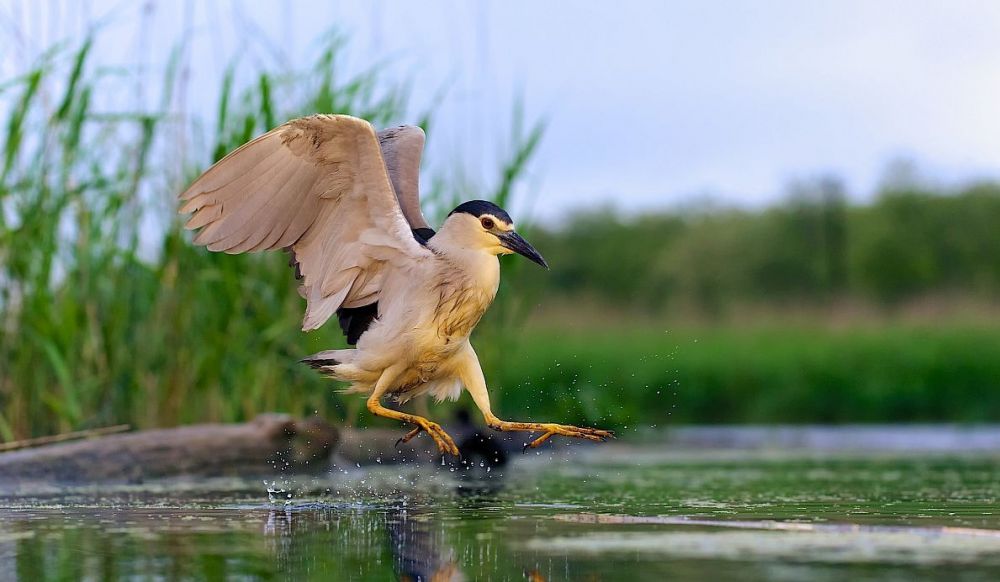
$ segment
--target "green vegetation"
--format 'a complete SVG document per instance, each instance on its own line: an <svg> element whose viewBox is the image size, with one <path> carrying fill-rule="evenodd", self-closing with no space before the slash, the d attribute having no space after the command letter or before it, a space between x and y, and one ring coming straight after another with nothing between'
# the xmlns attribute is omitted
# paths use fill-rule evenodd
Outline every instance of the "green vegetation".
<svg viewBox="0 0 1000 582"><path fill-rule="evenodd" d="M507 366L500 368L493 382L505 388L499 405L503 414L623 427L699 423L994 422L1000 417L1000 329L970 326L937 327L908 325L859 327L836 331L822 326L672 329L618 328L569 334L563 329L533 329L509 357Z"/></svg>
<svg viewBox="0 0 1000 582"><path fill-rule="evenodd" d="M764 210L701 209L625 218L606 211L580 215L559 228L536 228L530 237L554 266L548 275L518 260L505 261L503 289L475 339L500 409L508 416L605 424L614 427L685 422L997 421L1000 416L1000 327L981 320L976 326L932 313L923 326L898 322L897 314L930 297L933 313L971 304L973 317L991 318L1000 287L1000 186L985 183L946 193L900 180L887 185L871 204L850 206L836 181L800 185L788 203ZM381 124L415 118L432 125L432 114L408 115L406 86L386 83L377 69L349 79L334 75L344 45L335 38L328 40L313 68L294 72L231 70L221 81L221 98L212 123L178 115L173 104L180 57L164 70L160 104L151 111L108 112L106 97L135 80L92 65L89 41L72 54L52 52L34 70L0 85L0 111L5 114L0 172L0 441L124 422L143 427L247 419L263 411L286 411L354 422L361 399L340 397L331 384L297 362L303 355L344 344L335 323L306 336L298 331L303 308L282 255L224 256L193 247L175 215L177 191L213 160L285 119L312 112L353 113ZM429 179L428 204L438 215L470 190L505 204L541 139L543 127L527 124L515 108L510 157L500 163L496 187L473 189L448 176ZM841 326L835 315L846 306L859 306L861 315ZM798 308L812 314L806 323L786 317ZM517 331L534 306L531 334Z"/></svg>
<svg viewBox="0 0 1000 582"><path fill-rule="evenodd" d="M990 303L1000 296L1000 184L982 183L952 190L921 186L902 181L887 184L870 204L848 205L842 190L833 179L798 186L787 203L760 211L708 208L623 218L606 210L579 215L563 227L534 235L553 268L551 283L532 277L517 283L524 286L548 285L539 291L550 297L587 297L625 309L676 317L679 312L693 312L712 319L723 318L749 305L782 306L826 306L845 301L868 303L878 310L892 310L913 301L938 296Z"/></svg>
<svg viewBox="0 0 1000 582"><path fill-rule="evenodd" d="M160 106L151 112L109 113L95 104L97 96L123 91L134 79L111 75L88 61L90 41L70 55L53 51L34 69L0 87L6 119L0 187L0 441L123 422L146 428L204 421L240 421L272 409L350 420L360 401L338 395L331 384L297 361L307 353L345 345L335 322L305 337L299 330L303 308L283 254L221 256L192 246L176 215L176 195L198 171L257 134L289 118L315 112L358 114L380 126L405 119L431 124L432 116L407 114L404 86L388 84L375 69L345 80L335 75L343 43L332 37L311 69L293 72L256 71L241 85L236 69L224 76L213 137L206 141L196 129L201 120L177 117L171 103L179 68L175 58L166 72ZM503 203L519 179L541 136L541 126L526 127L516 109L510 158L498 168L498 187L478 191ZM436 177L424 197L437 214L457 197L458 185ZM182 146L204 141L206 156ZM504 326L493 324L494 334L503 333ZM46 95L59 94L55 107Z"/></svg>

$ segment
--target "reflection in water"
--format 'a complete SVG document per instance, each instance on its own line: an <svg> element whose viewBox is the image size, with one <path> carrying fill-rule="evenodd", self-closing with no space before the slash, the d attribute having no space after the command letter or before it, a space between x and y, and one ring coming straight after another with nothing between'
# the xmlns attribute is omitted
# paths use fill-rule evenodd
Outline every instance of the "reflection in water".
<svg viewBox="0 0 1000 582"><path fill-rule="evenodd" d="M374 571L385 571L391 565L393 578L409 582L457 582L467 579L459 565L459 553L450 541L439 505L443 499L412 491L405 495L399 494L385 503L338 507L320 504L296 504L272 503L263 515L264 545L277 571L307 578L319 572L330 572L317 559L317 547L327 544L324 554L342 556L338 570L344 578L364 578ZM494 451L487 451L491 462L481 455L481 461L457 468L448 475L460 475L453 482L459 512L472 514L497 508L503 485L502 473L492 470L500 466L495 459L506 459ZM498 554L491 536L480 539L465 539L465 554L479 555L477 568L491 570L497 565L488 559ZM348 570L347 563L357 563L357 570ZM354 560L343 560L350 555Z"/></svg>
<svg viewBox="0 0 1000 582"><path fill-rule="evenodd" d="M278 572L309 575L326 570L316 559L317 550L326 542L325 554L354 558L345 560L334 571L341 572L345 579L350 579L352 573L361 578L375 570L388 575L390 564L395 579L415 582L420 581L453 582L465 579L459 567L456 548L448 543L446 529L429 504L411 508L408 503L398 502L388 507L364 509L276 508L267 511L264 521L265 546ZM357 563L357 570L351 573L346 563Z"/></svg>
<svg viewBox="0 0 1000 582"><path fill-rule="evenodd" d="M433 518L433 513L425 513L408 511L405 505L397 505L386 513L386 528L393 557L394 568L399 580L409 582L457 582L465 579L463 574L459 571L454 549L446 543L444 531L440 523Z"/></svg>
<svg viewBox="0 0 1000 582"><path fill-rule="evenodd" d="M465 579L458 566L455 549L447 543L445 529L433 511L428 509L409 509L407 503L397 502L386 508L374 508L362 510L300 507L273 508L267 511L264 523L265 545L278 572L311 575L325 570L316 562L316 544L310 543L309 539L318 536L330 543L326 552L339 555L358 554L358 562L369 560L369 564L361 564L356 573L359 578L373 569L386 571L380 547L388 550L396 580L412 582L457 582ZM343 563L336 571L348 579L351 574Z"/></svg>
<svg viewBox="0 0 1000 582"><path fill-rule="evenodd" d="M283 505L272 504L266 514L263 528L269 552L273 555L278 572L299 572L310 569L304 562L311 559L310 551L303 551L301 538L313 535L317 529L342 533L336 543L360 549L372 547L372 533L381 529L385 532L384 542L390 554L395 578L406 582L457 582L467 579L460 568L456 550L448 541L445 526L435 508L435 500L419 495L393 501L385 506L334 509L327 506ZM486 441L478 433L468 437L478 443L480 454L475 461L459 467L456 472L461 477L454 483L464 511L474 511L495 507L503 484L502 473L491 471L506 462L504 453L481 443ZM476 540L478 555L496 555L490 539ZM345 519L350 522L348 527L340 528Z"/></svg>
<svg viewBox="0 0 1000 582"><path fill-rule="evenodd" d="M618 452L601 462L544 463L520 457L500 488L497 483L455 478L449 468L436 467L414 476L392 466L314 481L307 490L296 485L295 503L264 505L260 481L231 485L222 493L178 489L175 483L124 490L79 491L48 498L0 497L0 581L123 580L603 580L931 579L952 582L960 569L962 579L995 580L1000 561L1000 519L995 500L1000 497L1000 464L995 456L964 459L747 459L745 454L732 458L626 463Z"/></svg>
<svg viewBox="0 0 1000 582"><path fill-rule="evenodd" d="M293 531L292 527L294 515L291 507L287 506L279 509L275 508L268 511L264 529L267 550L275 557L275 563L278 571L289 571L291 567L289 560L293 553Z"/></svg>

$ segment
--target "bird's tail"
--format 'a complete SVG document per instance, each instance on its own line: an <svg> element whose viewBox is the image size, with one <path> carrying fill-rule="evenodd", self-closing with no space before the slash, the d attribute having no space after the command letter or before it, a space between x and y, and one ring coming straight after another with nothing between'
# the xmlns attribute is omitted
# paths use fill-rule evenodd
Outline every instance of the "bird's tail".
<svg viewBox="0 0 1000 582"><path fill-rule="evenodd" d="M327 377L342 382L348 382L352 384L342 391L361 394L369 394L379 377L379 372L374 372L365 369L355 363L358 356L358 350L328 350L302 358L301 362L307 364Z"/></svg>
<svg viewBox="0 0 1000 582"><path fill-rule="evenodd" d="M356 349L343 349L339 350L328 350L308 356L300 361L319 371L329 377L336 380L355 383L371 383L377 380L378 375L367 371L356 365L355 361L358 353Z"/></svg>
<svg viewBox="0 0 1000 582"><path fill-rule="evenodd" d="M319 352L303 358L300 362L304 363L315 369L321 369L335 366L344 362L350 358L345 358L343 352L352 352L355 350L328 350Z"/></svg>

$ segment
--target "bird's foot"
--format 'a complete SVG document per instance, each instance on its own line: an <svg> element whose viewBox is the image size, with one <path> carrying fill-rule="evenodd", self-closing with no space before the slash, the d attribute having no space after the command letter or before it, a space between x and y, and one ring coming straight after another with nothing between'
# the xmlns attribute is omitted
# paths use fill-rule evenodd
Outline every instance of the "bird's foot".
<svg viewBox="0 0 1000 582"><path fill-rule="evenodd" d="M441 453L459 456L459 449L450 436L443 430L439 424L422 419L415 422L418 426L399 439L395 445L407 443L415 437L421 432L425 432L432 437Z"/></svg>
<svg viewBox="0 0 1000 582"><path fill-rule="evenodd" d="M514 423L502 422L496 427L500 430L518 430L534 432L543 432L543 434L534 440L524 445L523 452L531 448L536 448L552 437L558 435L589 440L595 442L603 442L614 437L614 433L608 430L551 423Z"/></svg>

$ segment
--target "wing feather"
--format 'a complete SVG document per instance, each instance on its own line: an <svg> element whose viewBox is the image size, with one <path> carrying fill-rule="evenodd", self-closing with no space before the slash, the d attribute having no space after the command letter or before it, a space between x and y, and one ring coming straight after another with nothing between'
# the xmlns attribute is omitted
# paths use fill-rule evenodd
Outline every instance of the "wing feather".
<svg viewBox="0 0 1000 582"><path fill-rule="evenodd" d="M295 242L299 241L316 217L315 204L303 203L295 212L285 231L277 242L273 244L271 248L290 248ZM316 181L310 187L311 192L315 186Z"/></svg>
<svg viewBox="0 0 1000 582"><path fill-rule="evenodd" d="M354 306L379 301L387 271L434 256L413 238L380 148L379 140L369 122L348 116L318 115L291 121L245 144L210 168L179 197L184 201L180 211L193 213L186 227L200 230L194 240L210 250L237 253L289 248L301 284L299 292L308 301L302 329L316 329L343 305Z"/></svg>
<svg viewBox="0 0 1000 582"><path fill-rule="evenodd" d="M426 137L421 128L413 126L400 126L379 131L377 135L385 165L402 211L416 240L425 245L434 232L427 223L420 209L419 192L419 177L420 161ZM378 315L379 282L366 275L364 282L358 277L350 294L351 299L337 310L338 320L349 345L355 345Z"/></svg>
<svg viewBox="0 0 1000 582"><path fill-rule="evenodd" d="M402 211L411 229L430 228L421 211L419 195L419 173L422 154L425 142L425 132L418 126L399 126L378 132L378 139L386 167Z"/></svg>
<svg viewBox="0 0 1000 582"><path fill-rule="evenodd" d="M263 228L256 228L254 234L238 245L226 252L235 253L266 249L283 235L291 221L290 215L294 215L297 209L293 206L285 203L285 201L294 200L297 192L310 190L315 181L314 177L308 172L297 172L287 181L282 184L277 184L275 193L253 215L247 222L251 224L267 225ZM272 241L268 244L260 244L267 239ZM308 207L319 204L316 203L304 205Z"/></svg>
<svg viewBox="0 0 1000 582"><path fill-rule="evenodd" d="M266 235L281 218L281 214L287 206L278 209L276 213L269 214L260 212L271 202L279 198L274 190L282 183L283 173L274 172L248 184L247 189L260 193L243 201L232 210L231 216L225 220L213 240L208 241L211 250L222 250L232 254L243 252L247 248L242 248L245 242L252 240L255 234ZM281 200L281 202L295 201L293 200Z"/></svg>
<svg viewBox="0 0 1000 582"><path fill-rule="evenodd" d="M186 203L180 209L181 213L193 212L206 204L217 204L242 193L249 182L257 177L270 171L277 165L283 163L285 158L279 148L280 144L275 140L268 141L259 139L254 141L256 147L247 149L239 148L228 156L235 156L242 153L248 155L257 152L266 152L266 156L257 163L256 158L241 160L239 165L233 164L233 168L239 169L244 165L255 168L255 173L241 172L233 175L233 170L212 176L213 179L205 180L206 176L222 163L221 161L211 168L201 177L197 179L181 197ZM269 137L266 133L264 137Z"/></svg>
<svg viewBox="0 0 1000 582"><path fill-rule="evenodd" d="M195 229L203 227L220 218L222 213L222 209L221 204L217 206L214 206L188 220L184 227L191 229Z"/></svg>

